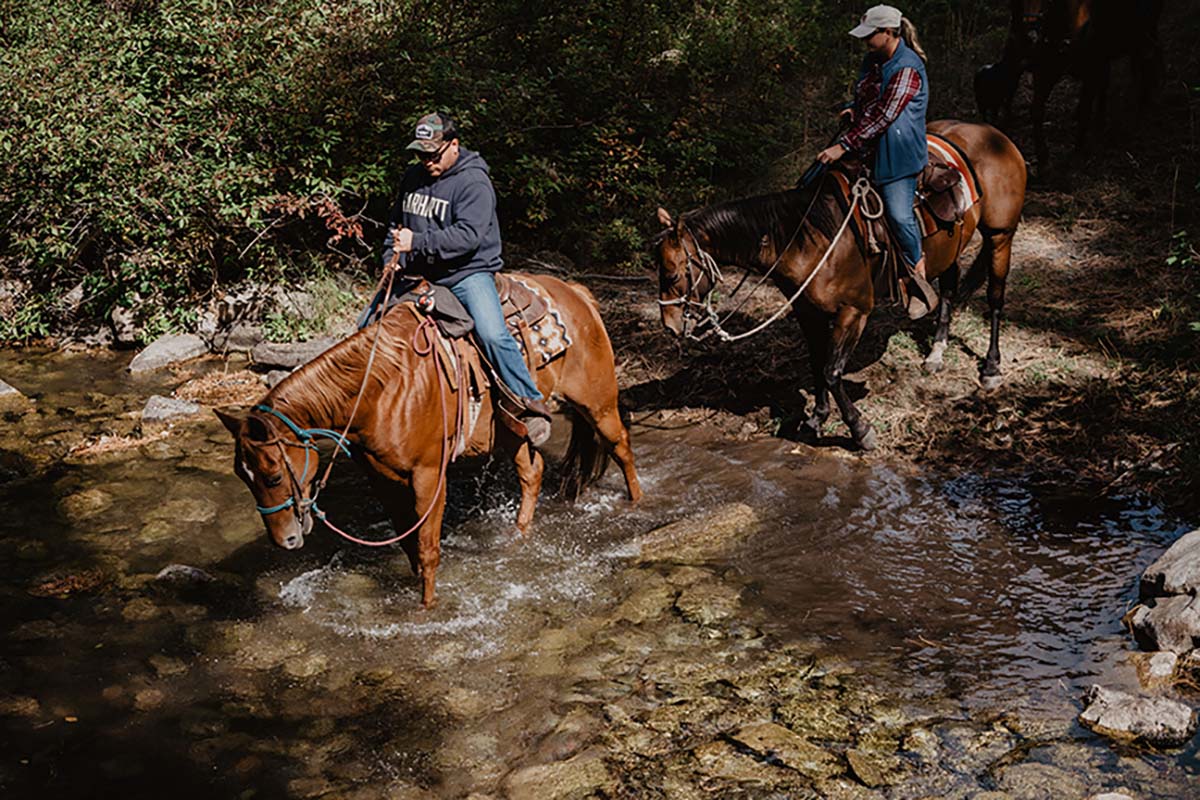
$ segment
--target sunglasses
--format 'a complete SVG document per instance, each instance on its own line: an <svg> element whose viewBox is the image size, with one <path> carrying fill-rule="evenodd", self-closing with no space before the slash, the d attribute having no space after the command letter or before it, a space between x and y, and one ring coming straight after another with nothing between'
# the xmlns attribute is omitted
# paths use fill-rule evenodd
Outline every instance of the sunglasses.
<svg viewBox="0 0 1200 800"><path fill-rule="evenodd" d="M431 163L440 159L451 143L447 142L439 149L433 152L417 151L417 158L423 163Z"/></svg>

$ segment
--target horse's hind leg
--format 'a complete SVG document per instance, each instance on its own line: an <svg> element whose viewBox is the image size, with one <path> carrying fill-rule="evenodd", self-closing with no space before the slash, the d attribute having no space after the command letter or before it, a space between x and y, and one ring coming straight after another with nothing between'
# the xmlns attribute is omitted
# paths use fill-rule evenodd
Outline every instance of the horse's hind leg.
<svg viewBox="0 0 1200 800"><path fill-rule="evenodd" d="M940 295L941 299L936 330L930 353L926 358L923 365L925 370L932 373L940 371L944 365L943 357L947 346L952 317L953 307L958 290L959 278L959 265L956 261L938 277Z"/></svg>
<svg viewBox="0 0 1200 800"><path fill-rule="evenodd" d="M863 450L872 450L875 446L875 433L848 396L843 379L845 368L864 330L868 315L855 307L843 306L836 317L831 338L831 353L825 372L825 379L856 444Z"/></svg>
<svg viewBox="0 0 1200 800"><path fill-rule="evenodd" d="M446 488L443 475L438 465L417 467L413 474L413 490L416 511L421 514L430 509L417 534L418 539L417 546L422 584L422 606L426 609L432 609L436 604L435 583L436 573L440 560L440 537L445 506Z"/></svg>
<svg viewBox="0 0 1200 800"><path fill-rule="evenodd" d="M582 418L582 422L588 424L605 442L609 451L621 468L626 485L628 499L635 503L639 502L643 494L636 468L628 431L621 419L618 407L615 401L605 405L605 410L598 414L590 408L581 404L574 406Z"/></svg>
<svg viewBox="0 0 1200 800"><path fill-rule="evenodd" d="M1000 326L1005 298L1006 281L1010 263L1013 231L985 232L980 257L990 258L987 296L988 300L990 323L990 338L989 347L980 375L981 385L986 390L996 389L1001 382L999 338Z"/></svg>
<svg viewBox="0 0 1200 800"><path fill-rule="evenodd" d="M517 527L522 535L527 533L533 518L542 483L544 471L544 457L526 441L516 450L514 458L521 488L521 500L517 518Z"/></svg>

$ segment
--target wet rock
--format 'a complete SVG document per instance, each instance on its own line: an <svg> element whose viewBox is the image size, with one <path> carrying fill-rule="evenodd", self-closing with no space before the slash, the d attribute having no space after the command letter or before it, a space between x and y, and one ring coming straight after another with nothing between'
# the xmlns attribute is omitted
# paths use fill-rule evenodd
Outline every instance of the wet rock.
<svg viewBox="0 0 1200 800"><path fill-rule="evenodd" d="M1132 796L1122 791L1117 791L1113 792L1105 792L1103 793L1090 795L1086 800L1135 800Z"/></svg>
<svg viewBox="0 0 1200 800"><path fill-rule="evenodd" d="M189 641L210 656L220 656L229 655L254 638L255 628L252 624L243 622L220 622L209 626L188 629L186 636Z"/></svg>
<svg viewBox="0 0 1200 800"><path fill-rule="evenodd" d="M337 342L333 338L325 337L304 342L280 343L264 342L255 346L251 351L251 356L254 362L261 366L291 369L307 363Z"/></svg>
<svg viewBox="0 0 1200 800"><path fill-rule="evenodd" d="M1191 739L1198 727L1197 713L1185 704L1163 697L1140 697L1094 685L1083 696L1087 705L1078 720L1096 733L1123 742L1141 741L1153 745L1170 747L1182 745Z"/></svg>
<svg viewBox="0 0 1200 800"><path fill-rule="evenodd" d="M733 739L756 753L766 761L785 765L814 780L819 780L835 776L843 772L835 756L782 726L769 722L762 722L743 727L732 735Z"/></svg>
<svg viewBox="0 0 1200 800"><path fill-rule="evenodd" d="M652 579L621 602L612 613L610 619L615 621L622 620L638 625L662 616L673 604L677 589L660 576L653 575Z"/></svg>
<svg viewBox="0 0 1200 800"><path fill-rule="evenodd" d="M71 522L77 522L91 518L108 510L113 504L113 495L101 489L88 489L68 496L59 501L59 508L63 515Z"/></svg>
<svg viewBox="0 0 1200 800"><path fill-rule="evenodd" d="M732 503L718 508L711 512L687 518L656 529L634 540L639 553L637 561L643 563L662 561L686 564L702 563L719 557L753 534L758 529L758 519L753 509L742 503Z"/></svg>
<svg viewBox="0 0 1200 800"><path fill-rule="evenodd" d="M592 742L603 729L603 723L599 715L587 709L577 708L569 713L559 723L554 730L539 743L535 755L538 760L549 762L560 762L580 752Z"/></svg>
<svg viewBox="0 0 1200 800"><path fill-rule="evenodd" d="M1082 779L1067 771L1051 765L1034 762L1027 762L1014 765L1003 770L997 781L997 788L1021 800L1062 800L1066 798L1084 797L1088 790Z"/></svg>
<svg viewBox="0 0 1200 800"><path fill-rule="evenodd" d="M715 741L697 747L693 752L697 765L697 771L706 776L741 782L772 785L788 777L784 768L766 763L750 755L741 753L728 743L721 741Z"/></svg>
<svg viewBox="0 0 1200 800"><path fill-rule="evenodd" d="M939 752L939 742L937 736L927 729L921 728L913 728L908 732L902 743L903 750L913 753L921 757L924 761L932 763L937 761Z"/></svg>
<svg viewBox="0 0 1200 800"><path fill-rule="evenodd" d="M29 718L37 716L42 711L38 700L29 696L9 695L0 697L0 716L22 717Z"/></svg>
<svg viewBox="0 0 1200 800"><path fill-rule="evenodd" d="M689 565L684 565L672 568L665 576L667 581L674 586L681 587L686 587L701 581L713 579L715 575L711 570Z"/></svg>
<svg viewBox="0 0 1200 800"><path fill-rule="evenodd" d="M1132 653L1130 658L1136 668L1139 680L1144 689L1158 689L1170 686L1174 680L1176 667L1180 659L1174 652L1160 651L1151 653Z"/></svg>
<svg viewBox="0 0 1200 800"><path fill-rule="evenodd" d="M152 424L164 423L176 419L197 415L204 411L203 407L190 401L156 395L152 395L147 401L141 413L141 419L143 423Z"/></svg>
<svg viewBox="0 0 1200 800"><path fill-rule="evenodd" d="M869 788L875 788L896 783L900 778L899 768L901 763L898 758L881 753L858 749L851 749L846 752L846 757L854 776Z"/></svg>
<svg viewBox="0 0 1200 800"><path fill-rule="evenodd" d="M523 768L511 773L504 781L504 789L509 800L573 800L585 798L601 792L612 796L616 783L599 751L588 751L565 761Z"/></svg>
<svg viewBox="0 0 1200 800"><path fill-rule="evenodd" d="M1133 631L1135 639L1140 647L1147 650L1163 650L1181 654L1200 646L1200 597L1185 595L1157 599L1155 607L1140 605L1134 608L1126 617Z"/></svg>
<svg viewBox="0 0 1200 800"><path fill-rule="evenodd" d="M737 614L740 607L740 589L721 583L712 581L693 585L683 590L675 602L675 606L686 620L700 625L714 625L729 619Z"/></svg>
<svg viewBox="0 0 1200 800"><path fill-rule="evenodd" d="M816 787L820 797L824 800L877 800L882 795L848 779L842 778L837 778L818 782ZM1012 800L1006 796L1002 796L1002 800Z"/></svg>
<svg viewBox="0 0 1200 800"><path fill-rule="evenodd" d="M161 690L153 688L139 690L134 696L134 708L139 711L148 711L156 709L162 705L165 699L165 695Z"/></svg>
<svg viewBox="0 0 1200 800"><path fill-rule="evenodd" d="M291 797L310 798L320 797L334 791L337 787L327 779L322 777L306 777L290 780L287 785L287 796Z"/></svg>
<svg viewBox="0 0 1200 800"><path fill-rule="evenodd" d="M212 500L204 498L181 498L165 502L157 506L146 515L150 520L162 520L174 523L205 523L213 521L217 515L218 509L216 503Z"/></svg>
<svg viewBox="0 0 1200 800"><path fill-rule="evenodd" d="M214 582L214 578L202 569L184 564L172 563L163 568L154 576L154 580L163 583L181 585L196 585Z"/></svg>
<svg viewBox="0 0 1200 800"><path fill-rule="evenodd" d="M1145 570L1140 581L1140 595L1143 600L1164 596L1188 594L1196 595L1200 593L1200 530L1195 530L1178 539L1165 553Z"/></svg>
<svg viewBox="0 0 1200 800"><path fill-rule="evenodd" d="M328 658L322 653L311 653L287 661L284 665L284 671L290 676L296 678L308 678L323 673L328 667Z"/></svg>
<svg viewBox="0 0 1200 800"><path fill-rule="evenodd" d="M850 737L853 723L842 711L835 696L815 693L793 698L782 704L776 710L778 719L789 728L801 735L815 739L829 741L844 741Z"/></svg>
<svg viewBox="0 0 1200 800"><path fill-rule="evenodd" d="M161 615L161 609L153 602L146 598L136 598L125 605L121 613L124 620L131 622L142 622L150 620Z"/></svg>
<svg viewBox="0 0 1200 800"><path fill-rule="evenodd" d="M5 407L11 404L21 404L27 399L19 390L2 380L0 380L0 407Z"/></svg>
<svg viewBox="0 0 1200 800"><path fill-rule="evenodd" d="M259 637L237 651L234 657L239 666L257 670L264 670L271 669L304 652L308 646L305 641L298 639L266 639Z"/></svg>
<svg viewBox="0 0 1200 800"><path fill-rule="evenodd" d="M180 659L174 658L159 654L150 657L148 660L151 667L157 676L161 678L184 674L188 669L188 665Z"/></svg>
<svg viewBox="0 0 1200 800"><path fill-rule="evenodd" d="M154 370L208 353L208 347L202 338L193 334L176 334L160 337L136 355L127 369L132 373L140 373Z"/></svg>

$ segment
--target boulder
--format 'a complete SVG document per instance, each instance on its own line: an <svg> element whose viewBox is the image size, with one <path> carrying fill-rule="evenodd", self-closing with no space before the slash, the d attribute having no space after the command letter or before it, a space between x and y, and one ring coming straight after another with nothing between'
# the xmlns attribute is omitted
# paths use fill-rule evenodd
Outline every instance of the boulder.
<svg viewBox="0 0 1200 800"><path fill-rule="evenodd" d="M1178 540L1158 559L1145 570L1140 581L1140 593L1143 601L1153 598L1174 595L1190 594L1195 595L1200 594L1200 528L1185 535Z"/></svg>
<svg viewBox="0 0 1200 800"><path fill-rule="evenodd" d="M263 342L257 345L250 351L253 361L258 365L271 367L291 369L308 362L336 343L334 339L327 337L304 342L284 343Z"/></svg>
<svg viewBox="0 0 1200 800"><path fill-rule="evenodd" d="M1094 732L1122 742L1143 742L1151 745L1171 747L1183 745L1191 739L1198 727L1197 713L1185 704L1163 697L1140 697L1094 685L1084 694L1085 709L1079 716L1079 722Z"/></svg>
<svg viewBox="0 0 1200 800"><path fill-rule="evenodd" d="M0 379L0 405L8 405L16 403L20 403L26 400L25 396L17 389Z"/></svg>
<svg viewBox="0 0 1200 800"><path fill-rule="evenodd" d="M268 372L264 377L264 381L268 388L273 388L286 377L291 374L290 370L275 369Z"/></svg>
<svg viewBox="0 0 1200 800"><path fill-rule="evenodd" d="M758 518L753 509L743 503L730 503L707 513L686 518L651 531L635 540L639 563L662 561L687 564L701 563L719 558L750 537L758 528Z"/></svg>
<svg viewBox="0 0 1200 800"><path fill-rule="evenodd" d="M189 401L154 395L147 402L142 412L141 417L143 423L160 423L179 418L196 415L203 411L203 407Z"/></svg>
<svg viewBox="0 0 1200 800"><path fill-rule="evenodd" d="M1200 645L1200 598L1187 595L1159 598L1153 607L1142 605L1135 607L1126 617L1132 629L1136 641L1143 649L1155 651L1168 651L1179 654L1188 652Z"/></svg>
<svg viewBox="0 0 1200 800"><path fill-rule="evenodd" d="M115 306L110 313L110 320L115 338L118 343L124 345L132 345L138 341L141 331L141 326L138 321L136 313L133 308L129 308L122 306Z"/></svg>
<svg viewBox="0 0 1200 800"><path fill-rule="evenodd" d="M127 369L133 374L157 369L202 355L208 352L208 347L202 338L193 334L176 334L160 337L135 356Z"/></svg>

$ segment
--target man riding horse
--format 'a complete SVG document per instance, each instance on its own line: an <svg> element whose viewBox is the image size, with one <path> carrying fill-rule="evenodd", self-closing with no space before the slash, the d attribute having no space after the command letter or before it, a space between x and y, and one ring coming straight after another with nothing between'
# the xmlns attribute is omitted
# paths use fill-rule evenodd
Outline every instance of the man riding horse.
<svg viewBox="0 0 1200 800"><path fill-rule="evenodd" d="M496 211L496 197L486 161L477 153L461 146L453 119L442 112L422 116L406 149L414 151L419 161L404 173L397 202L391 212L383 257L385 268L398 253L403 268L451 290L474 320L475 334L483 354L509 392L501 392L500 412L511 419L520 418L534 447L549 439L551 414L532 377L519 347L506 326L493 274L502 270L500 231Z"/></svg>

